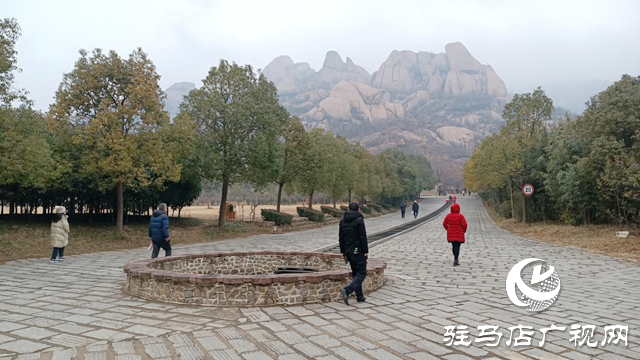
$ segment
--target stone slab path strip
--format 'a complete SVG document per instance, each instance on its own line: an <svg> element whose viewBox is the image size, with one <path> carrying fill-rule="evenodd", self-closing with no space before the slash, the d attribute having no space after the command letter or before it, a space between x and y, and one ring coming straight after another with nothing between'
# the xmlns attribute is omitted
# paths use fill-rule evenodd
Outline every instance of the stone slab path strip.
<svg viewBox="0 0 640 360"><path fill-rule="evenodd" d="M122 291L124 263L149 257L147 249L118 251L72 256L64 263L52 265L43 259L20 260L0 265L0 359L132 359L448 359L640 359L640 340L637 335L640 328L640 268L636 263L537 242L508 233L496 227L484 209L478 197L458 199L469 224L468 242L461 247L460 267L452 267L452 253L441 224L444 215L410 232L372 248L370 256L388 261L387 282L380 290L367 294L367 302L346 306L340 302L284 307L240 308L205 308L153 302L129 296ZM540 313L528 313L510 303L505 291L505 279L511 267L521 260L534 257L543 258L556 268L562 282L562 292L552 307ZM307 251L336 242L337 225L302 232L255 236L249 238L175 247L176 254L224 251ZM620 324L629 326L627 347L620 343L594 346L575 346L568 329L575 324L596 325L594 340L601 341L604 326ZM443 340L447 325L467 326L472 341L478 337L477 325L496 325L503 336L499 346L491 347L475 343L468 346L446 346ZM506 346L510 328L519 324L536 329L531 346ZM399 224L399 213L366 220L370 233ZM568 327L566 331L547 332L544 346L538 346L541 336L539 330L552 324ZM432 199L420 207L423 215L441 205L442 199Z"/></svg>

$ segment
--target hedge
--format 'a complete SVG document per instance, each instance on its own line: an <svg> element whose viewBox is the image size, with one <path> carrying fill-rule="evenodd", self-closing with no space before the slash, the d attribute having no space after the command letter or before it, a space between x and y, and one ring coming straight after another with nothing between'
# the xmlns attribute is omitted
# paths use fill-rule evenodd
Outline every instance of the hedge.
<svg viewBox="0 0 640 360"><path fill-rule="evenodd" d="M370 203L366 206L369 207L373 209L378 212L382 212L383 208L382 206L377 204Z"/></svg>
<svg viewBox="0 0 640 360"><path fill-rule="evenodd" d="M392 205L387 203L382 203L384 204L381 204L383 208L388 210L393 208L393 206Z"/></svg>
<svg viewBox="0 0 640 360"><path fill-rule="evenodd" d="M342 218L344 215L345 211L339 210L329 206L321 206L321 209L323 213L326 213L336 218Z"/></svg>
<svg viewBox="0 0 640 360"><path fill-rule="evenodd" d="M293 220L293 215L288 214L268 209L261 209L261 215L264 221L273 221L276 225L280 226L285 225L291 225Z"/></svg>
<svg viewBox="0 0 640 360"><path fill-rule="evenodd" d="M371 214L372 212L371 208L367 206L360 206L361 212L365 213L366 214Z"/></svg>
<svg viewBox="0 0 640 360"><path fill-rule="evenodd" d="M300 217L306 217L310 220L316 222L323 222L324 220L324 213L320 211L310 209L303 207L297 207L297 212Z"/></svg>

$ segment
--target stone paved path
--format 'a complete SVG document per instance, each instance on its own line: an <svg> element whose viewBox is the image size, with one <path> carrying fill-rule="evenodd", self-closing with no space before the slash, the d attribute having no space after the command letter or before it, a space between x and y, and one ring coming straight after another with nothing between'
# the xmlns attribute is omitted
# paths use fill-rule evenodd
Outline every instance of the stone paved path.
<svg viewBox="0 0 640 360"><path fill-rule="evenodd" d="M459 199L469 225L469 241L461 247L461 267L453 268L451 250L441 225L442 216L410 232L372 248L370 256L388 260L388 282L382 289L367 295L367 302L348 307L341 303L328 303L289 307L245 308L202 308L149 302L128 296L120 290L124 275L120 267L126 263L150 255L143 249L73 256L64 264L50 265L42 259L16 261L0 266L0 359L210 359L435 359L462 360L472 358L495 359L640 359L640 341L636 335L640 325L640 277L638 264L527 240L496 228L476 197ZM543 258L556 267L562 282L562 291L554 306L540 313L532 314L513 306L506 296L504 285L508 271L518 261L532 257ZM335 242L336 227L332 227L297 233L266 235L200 245L176 246L176 253L211 251L282 249L310 250ZM601 340L603 325L629 325L629 343L577 347L570 340L569 330L547 332L545 345L539 348L540 329L552 325L597 325L595 340ZM497 325L504 334L500 346L490 347L475 343L468 346L445 346L443 339L445 325L467 325L473 342L479 325ZM519 324L532 326L536 331L532 346L507 346L508 328ZM400 223L398 214L368 220L369 233ZM434 200L423 205L422 214L441 205L441 200Z"/></svg>

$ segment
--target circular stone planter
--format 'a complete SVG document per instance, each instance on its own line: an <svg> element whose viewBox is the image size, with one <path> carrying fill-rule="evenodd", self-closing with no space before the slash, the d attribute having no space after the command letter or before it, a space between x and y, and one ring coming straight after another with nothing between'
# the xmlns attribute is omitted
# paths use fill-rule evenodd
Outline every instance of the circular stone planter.
<svg viewBox="0 0 640 360"><path fill-rule="evenodd" d="M244 252L240 253L219 253L199 254L159 258L134 262L123 266L127 277L124 289L129 294L147 299L165 302L195 304L207 306L247 306L288 305L342 300L340 289L346 286L351 280L351 269L340 254L292 252ZM386 263L380 260L369 259L367 265L367 276L362 286L365 293L383 286ZM289 274L273 274L279 268L310 268L318 271L311 273Z"/></svg>

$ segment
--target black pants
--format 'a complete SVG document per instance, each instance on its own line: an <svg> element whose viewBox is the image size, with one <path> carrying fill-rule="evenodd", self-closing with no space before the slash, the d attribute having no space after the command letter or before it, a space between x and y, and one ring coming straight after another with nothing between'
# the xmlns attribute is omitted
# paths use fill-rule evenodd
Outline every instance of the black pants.
<svg viewBox="0 0 640 360"><path fill-rule="evenodd" d="M414 218L417 218L418 214L418 211L414 211Z"/></svg>
<svg viewBox="0 0 640 360"><path fill-rule="evenodd" d="M64 257L64 253L65 247L54 247L52 252L51 259L51 260L55 260L59 257L62 258Z"/></svg>
<svg viewBox="0 0 640 360"><path fill-rule="evenodd" d="M165 256L171 256L171 243L164 240L158 242L154 241L153 242L153 249L151 258L157 258L159 254L160 248L164 249L165 253Z"/></svg>
<svg viewBox="0 0 640 360"><path fill-rule="evenodd" d="M362 289L362 284L366 277L366 271L367 261L363 254L354 254L346 256L349 262L352 270L352 275L353 277L352 281L345 289L348 295L355 291L356 298L361 301L364 297Z"/></svg>
<svg viewBox="0 0 640 360"><path fill-rule="evenodd" d="M406 210L402 210L401 208L401 215L404 220L405 216Z"/></svg>
<svg viewBox="0 0 640 360"><path fill-rule="evenodd" d="M455 261L457 261L459 256L460 251L460 247L462 243L460 242L453 241L452 244L452 248L454 256Z"/></svg>

